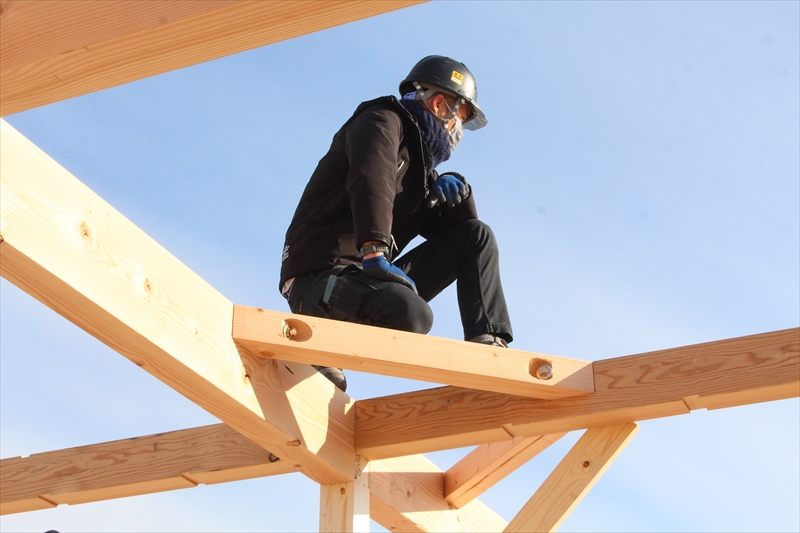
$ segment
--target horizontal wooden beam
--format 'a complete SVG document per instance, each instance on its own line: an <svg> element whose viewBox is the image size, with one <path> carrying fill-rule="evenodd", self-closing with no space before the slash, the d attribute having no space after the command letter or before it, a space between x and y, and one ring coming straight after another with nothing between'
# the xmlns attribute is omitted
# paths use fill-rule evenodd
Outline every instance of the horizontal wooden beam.
<svg viewBox="0 0 800 533"><path fill-rule="evenodd" d="M582 361L380 328L241 306L236 305L234 311L233 336L236 342L265 357L341 368L437 383L442 383L536 398L551 399L590 394L594 391L591 362ZM535 378L536 370L546 363L553 370L550 379Z"/></svg>
<svg viewBox="0 0 800 533"><path fill-rule="evenodd" d="M556 531L630 442L640 429L635 423L614 426L588 429L506 528L503 533L550 532Z"/></svg>
<svg viewBox="0 0 800 533"><path fill-rule="evenodd" d="M62 503L75 504L192 487L202 483L213 484L300 471L301 466L278 458L224 424L195 428L38 454L23 458L0 459L0 515L49 508ZM353 482L321 486L320 524L323 531L351 531L368 530L368 516L391 531L471 531L480 532L501 531L507 523L477 499L458 510L444 499L444 473L423 455L359 463L360 474Z"/></svg>
<svg viewBox="0 0 800 533"><path fill-rule="evenodd" d="M54 507L59 504L76 504L192 487L202 484L212 484L300 471L299 465L280 459L224 424L214 425L116 441L0 460L0 515Z"/></svg>
<svg viewBox="0 0 800 533"><path fill-rule="evenodd" d="M444 472L422 455L414 455L370 462L370 506L372 518L388 530L394 532L500 532L508 523L477 499L458 509L444 499Z"/></svg>
<svg viewBox="0 0 800 533"><path fill-rule="evenodd" d="M302 467L303 472L319 483L331 484L352 481L355 471L353 401L308 365L264 359L236 346L231 336L233 304L4 121L0 121L0 270L2 276L264 448Z"/></svg>
<svg viewBox="0 0 800 533"><path fill-rule="evenodd" d="M486 444L480 446L471 452L445 472L445 499L457 507L462 507L490 488L543 451L567 433L532 437L516 437L509 441Z"/></svg>
<svg viewBox="0 0 800 533"><path fill-rule="evenodd" d="M181 68L420 3L425 0L304 0L298 3L278 0L79 0L3 0L0 15L0 115L7 115Z"/></svg>
<svg viewBox="0 0 800 533"><path fill-rule="evenodd" d="M683 414L699 408L713 409L796 397L800 396L800 329L796 328L756 335L594 362L596 393L591 395L547 401L455 387L446 387L361 401L357 402L357 424L356 447L361 454L373 459L509 440L509 436L537 436Z"/></svg>

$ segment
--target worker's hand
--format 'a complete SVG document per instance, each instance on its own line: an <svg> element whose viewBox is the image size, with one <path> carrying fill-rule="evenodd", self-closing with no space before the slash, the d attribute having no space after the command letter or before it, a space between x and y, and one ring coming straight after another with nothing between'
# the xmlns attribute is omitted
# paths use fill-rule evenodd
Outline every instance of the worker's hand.
<svg viewBox="0 0 800 533"><path fill-rule="evenodd" d="M381 255L362 260L362 265L364 274L371 278L398 283L402 284L411 289L417 294L417 290L415 284L402 270L388 262L384 255Z"/></svg>
<svg viewBox="0 0 800 533"><path fill-rule="evenodd" d="M442 174L434 183L431 192L431 197L432 203L431 207L437 203L451 207L466 199L469 195L469 187L454 175L450 174Z"/></svg>

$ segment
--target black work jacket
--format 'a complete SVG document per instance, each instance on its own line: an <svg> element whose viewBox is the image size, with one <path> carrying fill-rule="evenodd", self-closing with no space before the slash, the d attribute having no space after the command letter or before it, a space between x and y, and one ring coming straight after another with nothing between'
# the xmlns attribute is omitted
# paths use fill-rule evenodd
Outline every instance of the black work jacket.
<svg viewBox="0 0 800 533"><path fill-rule="evenodd" d="M395 258L413 238L419 235L428 238L461 221L478 218L472 196L452 208L437 206L429 209L427 199L430 187L437 177L436 173L428 168L428 154L415 118L391 95L362 103L351 117L335 135L328 153L321 159L303 193L285 238L282 261L280 287L287 280L306 273L341 265L361 263L359 249L366 241L380 241L388 245Z"/></svg>

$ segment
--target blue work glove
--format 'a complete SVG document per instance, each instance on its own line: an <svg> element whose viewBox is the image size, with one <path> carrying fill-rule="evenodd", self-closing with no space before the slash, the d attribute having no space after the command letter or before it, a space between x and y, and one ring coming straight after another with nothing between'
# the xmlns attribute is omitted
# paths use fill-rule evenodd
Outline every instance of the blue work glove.
<svg viewBox="0 0 800 533"><path fill-rule="evenodd" d="M451 174L442 174L434 183L431 190L431 200L430 204L432 208L437 203L453 207L469 196L469 187L455 176Z"/></svg>
<svg viewBox="0 0 800 533"><path fill-rule="evenodd" d="M417 294L417 290L415 284L402 270L388 262L383 254L371 258L362 260L363 273L370 278L399 283L406 286L411 289Z"/></svg>

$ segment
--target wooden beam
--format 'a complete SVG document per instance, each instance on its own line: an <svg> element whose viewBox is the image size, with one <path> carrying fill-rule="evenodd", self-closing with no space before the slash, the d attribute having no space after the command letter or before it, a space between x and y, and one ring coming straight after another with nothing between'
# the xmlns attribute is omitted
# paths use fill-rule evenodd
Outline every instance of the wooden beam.
<svg viewBox="0 0 800 533"><path fill-rule="evenodd" d="M462 507L490 488L561 438L565 433L532 437L516 437L509 441L481 445L445 472L445 499L457 507Z"/></svg>
<svg viewBox="0 0 800 533"><path fill-rule="evenodd" d="M236 342L265 357L334 367L438 383L443 383L537 398L550 399L590 394L594 391L591 362L582 361L386 329L235 305L234 312L233 337ZM546 362L552 369L552 378L545 380L536 378L533 373ZM287 330L296 332L286 336Z"/></svg>
<svg viewBox="0 0 800 533"><path fill-rule="evenodd" d="M422 455L414 455L370 462L371 515L374 520L391 532L499 532L506 526L506 522L489 508L477 499L458 509L444 499L444 472Z"/></svg>
<svg viewBox="0 0 800 533"><path fill-rule="evenodd" d="M555 532L634 437L640 428L635 423L621 425L588 429L527 503L508 525L504 532L512 533L521 532Z"/></svg>
<svg viewBox="0 0 800 533"><path fill-rule="evenodd" d="M800 328L780 331L594 362L596 393L586 396L546 401L489 392L447 387L356 402L357 424L356 447L359 453L372 459L508 440L509 436L535 436L683 414L699 408L713 409L796 397L800 396Z"/></svg>
<svg viewBox="0 0 800 533"><path fill-rule="evenodd" d="M29 457L0 460L0 509L6 514L53 507L60 503L75 504L196 486L201 483L219 483L299 471L301 466L277 458L224 424L196 428L33 455ZM507 523L476 499L458 510L444 499L444 473L423 455L372 462L358 461L360 475L351 483L321 486L320 527L322 531L368 531L370 517L391 531L501 531Z"/></svg>
<svg viewBox="0 0 800 533"><path fill-rule="evenodd" d="M144 78L417 4L425 0L305 0L297 3L280 0L74 0L67 2L56 0L3 0L0 15L0 115L7 115Z"/></svg>
<svg viewBox="0 0 800 533"><path fill-rule="evenodd" d="M0 515L54 507L59 504L76 504L192 487L202 484L211 484L300 471L299 467L291 462L280 459L224 424L208 426L116 441L0 460Z"/></svg>
<svg viewBox="0 0 800 533"><path fill-rule="evenodd" d="M329 484L352 481L355 471L353 401L307 365L263 359L238 349L231 337L233 304L5 122L0 120L0 274L247 437L287 461L300 464L303 472L319 483Z"/></svg>
<svg viewBox="0 0 800 533"><path fill-rule="evenodd" d="M365 465L354 481L341 484L320 486L320 524L319 529L321 533L359 532L368 533L370 529L370 501L369 478L369 465Z"/></svg>

